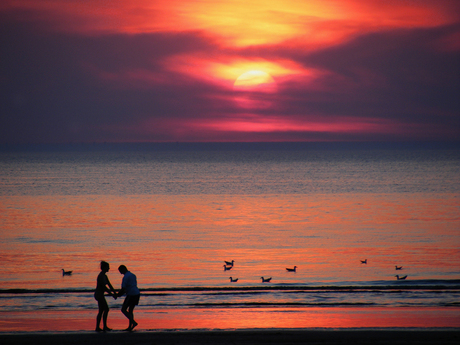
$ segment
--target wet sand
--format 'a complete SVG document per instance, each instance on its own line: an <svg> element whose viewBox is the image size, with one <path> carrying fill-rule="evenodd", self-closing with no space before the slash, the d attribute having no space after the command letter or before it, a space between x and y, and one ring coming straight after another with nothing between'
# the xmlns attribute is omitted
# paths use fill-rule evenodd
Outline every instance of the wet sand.
<svg viewBox="0 0 460 345"><path fill-rule="evenodd" d="M0 343L4 345L47 344L124 345L150 345L159 344L190 345L205 344L209 345L250 344L351 344L359 345L363 344L390 344L394 345L403 344L432 344L455 345L460 343L460 329L348 329L308 330L279 330L269 329L261 330L224 330L162 331L140 331L130 332L114 331L106 333L86 332L61 332L13 333L0 333Z"/></svg>
<svg viewBox="0 0 460 345"><path fill-rule="evenodd" d="M359 307L335 308L331 307L325 308L183 308L154 308L139 307L135 313L136 320L139 324L135 331L140 332L152 330L167 332L171 330L200 330L289 329L439 329L460 329L460 308L407 308L371 308ZM97 309L60 310L45 309L37 311L18 312L14 311L0 312L0 334L11 332L89 332L95 330ZM109 314L108 325L116 331L124 329L128 326L128 321L119 310L112 310Z"/></svg>

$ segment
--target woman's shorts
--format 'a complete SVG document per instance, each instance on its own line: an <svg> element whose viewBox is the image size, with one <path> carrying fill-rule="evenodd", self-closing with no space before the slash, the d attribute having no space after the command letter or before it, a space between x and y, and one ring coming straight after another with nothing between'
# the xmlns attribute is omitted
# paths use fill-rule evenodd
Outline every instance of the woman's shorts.
<svg viewBox="0 0 460 345"><path fill-rule="evenodd" d="M105 298L104 294L99 294L95 293L94 298L97 300L99 309L109 309L108 304Z"/></svg>

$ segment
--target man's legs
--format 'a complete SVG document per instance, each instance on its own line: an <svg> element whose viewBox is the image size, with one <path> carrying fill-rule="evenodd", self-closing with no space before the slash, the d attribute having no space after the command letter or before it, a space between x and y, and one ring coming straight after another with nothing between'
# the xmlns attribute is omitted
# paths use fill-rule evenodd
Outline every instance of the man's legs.
<svg viewBox="0 0 460 345"><path fill-rule="evenodd" d="M124 315L129 319L129 326L126 330L130 331L135 328L138 324L134 320L133 312L135 307L135 304L131 302L129 297L128 295L125 299L121 310Z"/></svg>
<svg viewBox="0 0 460 345"><path fill-rule="evenodd" d="M130 326L131 330L135 328L138 324L134 319L134 314L133 314L135 306L136 306L135 304L131 304L128 309L128 313L129 313L131 317L130 322Z"/></svg>

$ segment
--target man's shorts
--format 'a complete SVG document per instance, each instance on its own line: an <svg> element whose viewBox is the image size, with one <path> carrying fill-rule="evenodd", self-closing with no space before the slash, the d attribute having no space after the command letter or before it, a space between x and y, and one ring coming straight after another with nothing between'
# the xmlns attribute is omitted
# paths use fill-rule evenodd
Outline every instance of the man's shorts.
<svg viewBox="0 0 460 345"><path fill-rule="evenodd" d="M138 305L139 303L140 295L127 295L123 304L126 305L130 306L131 305Z"/></svg>

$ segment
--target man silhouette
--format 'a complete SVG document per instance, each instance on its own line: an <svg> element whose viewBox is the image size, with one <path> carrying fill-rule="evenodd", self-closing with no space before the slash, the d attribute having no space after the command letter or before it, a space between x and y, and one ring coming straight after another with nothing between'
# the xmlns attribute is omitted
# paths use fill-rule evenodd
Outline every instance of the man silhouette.
<svg viewBox="0 0 460 345"><path fill-rule="evenodd" d="M123 296L126 292L126 297L123 303L121 311L129 320L129 326L125 331L132 331L138 324L134 319L133 312L136 305L138 305L140 297L140 292L137 286L137 280L135 275L129 271L125 265L120 265L118 269L120 273L124 275L122 282L122 289L118 292L118 296Z"/></svg>

